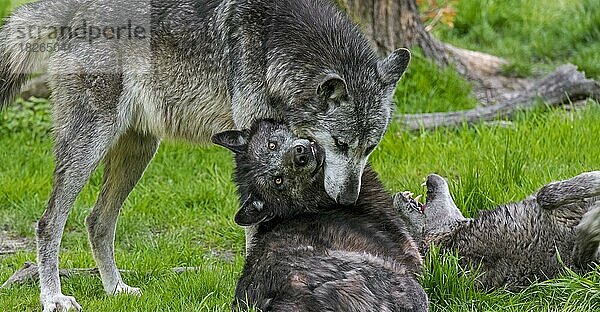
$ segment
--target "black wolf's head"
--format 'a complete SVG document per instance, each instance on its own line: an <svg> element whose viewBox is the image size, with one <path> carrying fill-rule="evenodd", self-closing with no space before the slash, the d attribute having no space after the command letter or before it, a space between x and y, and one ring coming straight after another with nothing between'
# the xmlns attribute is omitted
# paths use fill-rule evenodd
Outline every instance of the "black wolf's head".
<svg viewBox="0 0 600 312"><path fill-rule="evenodd" d="M255 123L251 129L239 131L233 130L220 133L213 136L213 142L229 149L235 153L236 165L235 176L240 197L241 207L235 218L236 223L245 226L267 221L277 216L284 216L297 213L315 208L324 201L331 201L323 186L323 167L325 157L323 149L316 143L306 139L298 139L286 125L269 120L263 120Z"/></svg>

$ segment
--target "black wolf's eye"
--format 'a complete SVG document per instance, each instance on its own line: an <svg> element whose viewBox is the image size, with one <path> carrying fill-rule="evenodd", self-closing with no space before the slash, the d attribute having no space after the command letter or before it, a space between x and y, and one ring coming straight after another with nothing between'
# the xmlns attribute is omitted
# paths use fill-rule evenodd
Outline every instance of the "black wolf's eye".
<svg viewBox="0 0 600 312"><path fill-rule="evenodd" d="M274 180L275 185L280 186L283 184L283 178L281 177L276 177Z"/></svg>
<svg viewBox="0 0 600 312"><path fill-rule="evenodd" d="M268 145L269 150L275 150L277 147L277 143L275 142L269 142Z"/></svg>

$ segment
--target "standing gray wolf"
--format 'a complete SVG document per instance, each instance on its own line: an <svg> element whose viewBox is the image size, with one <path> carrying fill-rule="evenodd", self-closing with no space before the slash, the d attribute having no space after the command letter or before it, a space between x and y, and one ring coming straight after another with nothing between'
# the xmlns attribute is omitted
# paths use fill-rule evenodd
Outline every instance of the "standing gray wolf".
<svg viewBox="0 0 600 312"><path fill-rule="evenodd" d="M565 266L581 273L590 269L591 263L598 260L598 250L600 239L600 170L582 174L570 179L549 184L523 201L502 205L490 211L484 211L476 218L464 218L452 199L447 183L441 176L431 175L427 178L427 201L425 206L410 204L410 198L396 194L395 204L402 209L410 228L417 240L421 239L421 248L425 253L432 244L438 245L442 251L454 250L459 254L461 266L479 270L477 280L484 289L503 287L514 289L527 286L533 281L556 277Z"/></svg>
<svg viewBox="0 0 600 312"><path fill-rule="evenodd" d="M213 141L235 152L236 167L235 174L241 206L234 219L241 226L258 225L243 271L236 288L234 306L243 310L255 307L263 311L342 311L346 312L385 311L428 311L427 295L414 276L421 272L422 264L418 249L406 230L390 195L386 192L375 174L368 166L363 174L360 195L357 202L349 207L336 204L327 194L323 186L324 175L322 168L325 152L318 143L296 137L286 125L263 119L249 130L223 132L214 136Z"/></svg>
<svg viewBox="0 0 600 312"><path fill-rule="evenodd" d="M42 59L48 58L49 85L53 91L56 165L53 190L46 210L38 224L38 259L40 268L41 300L45 310L80 308L74 298L62 295L58 272L58 251L66 219L75 199L97 165L104 159L105 173L101 194L87 221L92 249L106 292L113 294L122 292L139 293L139 289L127 286L122 280L113 257L115 226L120 207L143 173L163 137L207 143L214 133L228 129L249 127L255 119L268 117L286 120L295 134L315 140L326 152L324 185L328 195L341 204L352 204L357 200L363 171L368 157L385 133L393 111L392 92L411 59L407 49L399 49L380 62L356 25L327 0L172 0L158 1L136 0L47 0L22 6L7 20L0 33L0 105L9 103L30 72L38 71ZM54 53L35 52L41 47Z"/></svg>

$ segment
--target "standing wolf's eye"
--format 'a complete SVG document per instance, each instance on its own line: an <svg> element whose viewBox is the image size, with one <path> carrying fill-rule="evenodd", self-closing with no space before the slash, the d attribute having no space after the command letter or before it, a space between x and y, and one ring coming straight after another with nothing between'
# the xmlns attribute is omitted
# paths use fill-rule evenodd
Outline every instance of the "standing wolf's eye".
<svg viewBox="0 0 600 312"><path fill-rule="evenodd" d="M275 150L277 148L277 144L274 142L269 142L268 145L269 150Z"/></svg>
<svg viewBox="0 0 600 312"><path fill-rule="evenodd" d="M369 146L365 152L365 155L369 155L370 153L374 151L374 149L378 146L376 145L373 145Z"/></svg>
<svg viewBox="0 0 600 312"><path fill-rule="evenodd" d="M349 149L349 145L346 142L342 141L342 139L338 137L333 137L335 146L339 149L343 151L347 151Z"/></svg>
<svg viewBox="0 0 600 312"><path fill-rule="evenodd" d="M283 184L283 178L281 177L276 177L274 180L275 185L280 186Z"/></svg>

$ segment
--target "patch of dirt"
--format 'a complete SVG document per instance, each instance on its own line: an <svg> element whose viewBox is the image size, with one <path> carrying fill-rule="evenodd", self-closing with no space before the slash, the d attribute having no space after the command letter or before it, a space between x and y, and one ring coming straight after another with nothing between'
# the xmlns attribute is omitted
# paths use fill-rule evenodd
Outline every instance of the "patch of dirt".
<svg viewBox="0 0 600 312"><path fill-rule="evenodd" d="M12 254L20 250L31 250L33 245L34 245L32 240L27 238L16 235L8 231L7 227L2 228L4 229L0 229L0 255Z"/></svg>

